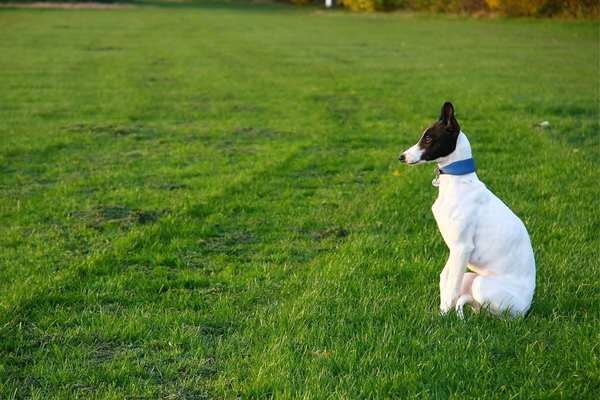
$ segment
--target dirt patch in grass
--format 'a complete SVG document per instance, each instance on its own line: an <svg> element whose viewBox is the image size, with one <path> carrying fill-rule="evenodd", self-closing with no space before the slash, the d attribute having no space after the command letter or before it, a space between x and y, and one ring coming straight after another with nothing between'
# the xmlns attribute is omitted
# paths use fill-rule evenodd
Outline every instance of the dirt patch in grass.
<svg viewBox="0 0 600 400"><path fill-rule="evenodd" d="M239 255L242 253L244 248L254 240L253 236L248 232L244 230L232 230L230 231L220 231L210 236L198 240L198 244L203 253Z"/></svg>
<svg viewBox="0 0 600 400"><path fill-rule="evenodd" d="M180 189L188 189L189 185L178 183L163 183L158 186L159 189L165 190L172 191Z"/></svg>
<svg viewBox="0 0 600 400"><path fill-rule="evenodd" d="M30 3L0 3L0 8L23 8L46 9L124 9L135 8L136 6L128 4L118 3L109 3L87 2L34 2Z"/></svg>
<svg viewBox="0 0 600 400"><path fill-rule="evenodd" d="M321 240L329 238L334 238L339 239L344 238L349 235L349 231L342 227L329 227L331 228L324 229L315 233L313 237L317 240Z"/></svg>
<svg viewBox="0 0 600 400"><path fill-rule="evenodd" d="M101 124L79 123L66 126L64 128L67 132L94 135L108 135L118 137L132 136L135 139L147 139L155 137L159 134L156 129L140 124L115 124L111 123Z"/></svg>
<svg viewBox="0 0 600 400"><path fill-rule="evenodd" d="M98 206L90 210L71 212L68 216L82 220L87 225L96 228L100 228L107 225L129 226L138 224L140 225L150 223L155 221L166 212L164 210L158 211L145 210L135 209L120 205L109 205L107 206Z"/></svg>
<svg viewBox="0 0 600 400"><path fill-rule="evenodd" d="M347 123L361 110L361 104L360 100L357 96L340 93L335 93L333 94L322 94L311 96L312 100L326 109L331 119L335 120L341 123Z"/></svg>
<svg viewBox="0 0 600 400"><path fill-rule="evenodd" d="M273 130L266 128L245 127L235 128L232 132L233 137L239 140L267 139L274 139L279 137L284 133L279 131Z"/></svg>
<svg viewBox="0 0 600 400"><path fill-rule="evenodd" d="M279 140L289 134L289 132L280 131L268 128L245 127L241 127L233 130L231 135L228 136L229 139L239 143L255 143L263 141Z"/></svg>
<svg viewBox="0 0 600 400"><path fill-rule="evenodd" d="M99 363L102 362L111 361L114 357L118 350L119 346L118 344L110 342L98 342L95 346L91 355L95 362Z"/></svg>
<svg viewBox="0 0 600 400"><path fill-rule="evenodd" d="M97 52L108 52L124 50L124 48L123 47L109 46L90 46L82 48L84 51Z"/></svg>
<svg viewBox="0 0 600 400"><path fill-rule="evenodd" d="M302 228L293 228L292 230L304 237L309 238L316 241L320 241L330 239L334 239L339 240L344 239L350 234L349 230L343 227L336 226L319 229L309 228L304 227Z"/></svg>
<svg viewBox="0 0 600 400"><path fill-rule="evenodd" d="M232 105L231 111L237 113L247 113L258 114L264 111L265 110L261 107L255 105L245 104L238 104L233 106Z"/></svg>
<svg viewBox="0 0 600 400"><path fill-rule="evenodd" d="M237 127L228 132L213 132L206 135L203 138L207 143L213 146L222 154L228 156L253 155L258 152L257 146L270 142L282 140L293 135L288 132L262 127Z"/></svg>

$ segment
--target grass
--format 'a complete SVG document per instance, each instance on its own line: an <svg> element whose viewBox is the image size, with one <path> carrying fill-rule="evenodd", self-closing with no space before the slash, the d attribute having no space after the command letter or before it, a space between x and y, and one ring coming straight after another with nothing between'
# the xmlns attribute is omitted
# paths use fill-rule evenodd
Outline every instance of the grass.
<svg viewBox="0 0 600 400"><path fill-rule="evenodd" d="M358 15L265 5L191 3L186 5L112 10L0 10L0 397L44 399L201 398L595 398L600 390L599 177L599 36L596 22L493 19L408 15ZM465 320L439 316L437 278L448 254L429 209L437 193L431 185L432 167L408 168L397 165L397 153L415 142L447 98L455 103L460 123L471 140L482 180L526 221L536 251L538 286L531 314L525 320L504 320L470 313ZM551 129L535 127L546 119Z"/></svg>

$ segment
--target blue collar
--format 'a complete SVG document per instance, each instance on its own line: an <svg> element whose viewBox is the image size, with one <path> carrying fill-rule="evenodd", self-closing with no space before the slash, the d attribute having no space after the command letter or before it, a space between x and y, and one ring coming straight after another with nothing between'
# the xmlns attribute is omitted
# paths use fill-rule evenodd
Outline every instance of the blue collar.
<svg viewBox="0 0 600 400"><path fill-rule="evenodd" d="M473 158L469 158L452 163L442 168L439 168L439 174L458 175L465 175L476 171L474 159Z"/></svg>

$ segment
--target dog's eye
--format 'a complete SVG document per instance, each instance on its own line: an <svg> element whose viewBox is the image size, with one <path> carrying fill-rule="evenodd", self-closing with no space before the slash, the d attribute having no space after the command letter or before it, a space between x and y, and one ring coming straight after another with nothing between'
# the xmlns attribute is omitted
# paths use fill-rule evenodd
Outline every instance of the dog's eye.
<svg viewBox="0 0 600 400"><path fill-rule="evenodd" d="M424 138L424 142L426 143L430 143L432 139L433 138L429 135L425 135Z"/></svg>

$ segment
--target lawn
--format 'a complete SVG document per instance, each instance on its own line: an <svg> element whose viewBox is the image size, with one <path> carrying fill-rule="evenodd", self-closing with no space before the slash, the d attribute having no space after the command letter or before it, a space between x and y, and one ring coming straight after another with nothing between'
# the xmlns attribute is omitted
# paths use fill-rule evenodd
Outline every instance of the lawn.
<svg viewBox="0 0 600 400"><path fill-rule="evenodd" d="M156 3L151 6L111 10L0 10L0 398L48 399L361 398L501 399L596 398L600 390L600 259L599 29L596 21L481 19L403 14L360 15L266 4ZM448 253L429 209L438 192L431 185L433 166L409 167L398 165L397 154L417 140L422 129L436 117L443 100L453 100L461 126L471 140L481 179L525 221L532 238L538 268L537 291L529 317L510 321L468 312L465 320L439 316L438 277ZM536 126L549 120L549 130Z"/></svg>

